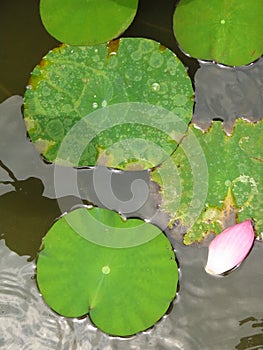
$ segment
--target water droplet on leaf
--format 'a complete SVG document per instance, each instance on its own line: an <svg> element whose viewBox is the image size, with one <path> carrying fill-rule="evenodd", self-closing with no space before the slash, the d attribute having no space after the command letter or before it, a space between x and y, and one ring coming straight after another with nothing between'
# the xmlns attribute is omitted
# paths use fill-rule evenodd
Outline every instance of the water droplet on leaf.
<svg viewBox="0 0 263 350"><path fill-rule="evenodd" d="M155 82L155 83L152 84L152 90L155 91L159 91L160 89L160 84Z"/></svg>

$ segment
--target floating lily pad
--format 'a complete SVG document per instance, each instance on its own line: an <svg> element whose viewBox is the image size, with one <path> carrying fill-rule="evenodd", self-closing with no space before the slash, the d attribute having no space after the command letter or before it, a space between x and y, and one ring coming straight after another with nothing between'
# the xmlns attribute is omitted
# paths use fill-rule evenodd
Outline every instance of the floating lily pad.
<svg viewBox="0 0 263 350"><path fill-rule="evenodd" d="M251 1L243 0L212 0L208 1L198 0L180 0L176 8L174 15L174 34L179 44L184 51L194 57L199 59L212 60L228 65L235 66L245 65L254 61L263 54L263 29L262 22L263 4L262 0L255 0Z"/></svg>
<svg viewBox="0 0 263 350"><path fill-rule="evenodd" d="M73 45L91 45L106 42L117 37L126 30L133 20L137 10L138 4L138 0L106 0L102 1L90 0L40 0L40 12L41 18L45 27L50 34L58 40L65 43Z"/></svg>
<svg viewBox="0 0 263 350"><path fill-rule="evenodd" d="M119 336L128 336L149 328L165 314L176 294L178 279L178 270L173 250L169 241L158 228L141 220L133 219L123 221L117 213L103 209L95 208L91 209L79 208L60 218L51 228L44 239L43 248L39 254L37 262L37 282L44 299L53 310L66 317L80 317L88 313L94 324L106 333ZM126 235L133 234L137 245L122 248L103 246L103 240L97 244L88 239L96 234L101 238L109 233L119 235L119 241L126 242Z"/></svg>
<svg viewBox="0 0 263 350"><path fill-rule="evenodd" d="M33 71L29 86L25 94L24 115L30 137L47 161L64 163L75 166L86 166L98 164L124 169L130 168L145 169L159 164L171 154L184 133L192 116L193 104L193 92L191 82L182 63L171 51L160 46L157 42L148 39L126 38L114 43L109 47L105 44L89 47L70 46L64 45L50 52Z"/></svg>
<svg viewBox="0 0 263 350"><path fill-rule="evenodd" d="M222 123L218 121L213 122L211 128L205 133L191 125L188 134L169 160L165 162L157 169L151 173L152 179L160 184L162 197L161 209L169 214L171 219L170 226L178 219L180 224L189 228L184 238L185 244L190 244L196 241L201 241L210 230L218 234L231 218L239 222L252 218L255 222L255 230L258 237L263 238L263 194L262 190L263 182L263 150L262 146L263 134L263 121L253 124L239 118L236 122L232 136L227 136L222 129Z"/></svg>

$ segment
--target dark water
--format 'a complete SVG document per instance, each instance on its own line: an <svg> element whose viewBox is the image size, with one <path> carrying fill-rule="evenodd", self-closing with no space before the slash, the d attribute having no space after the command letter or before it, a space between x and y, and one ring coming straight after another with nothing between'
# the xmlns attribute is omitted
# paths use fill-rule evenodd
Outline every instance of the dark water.
<svg viewBox="0 0 263 350"><path fill-rule="evenodd" d="M151 217L155 213L158 198L154 197L155 188L149 187L147 172L129 174L101 168L97 174L101 177L101 193L95 193L92 183L94 169L57 169L59 188L54 186L54 166L44 162L26 136L26 131L21 113L22 97L16 96L6 99L12 95L23 95L29 77L29 73L47 51L57 45L56 41L49 37L41 25L38 15L38 0L20 0L0 1L0 100L4 101L0 106L0 236L0 312L0 349L44 349L108 350L112 349L153 350L169 349L200 350L263 349L263 308L262 304L263 286L263 243L256 242L251 253L241 268L224 278L213 278L204 272L207 252L207 247L185 247L175 240L171 231L167 233L173 244L180 264L181 274L179 295L170 314L165 317L150 330L128 339L110 338L92 326L88 319L80 320L70 320L56 315L46 306L38 292L34 278L34 258L43 236L54 220L60 213L82 203L103 204L102 195L108 192L103 179L110 177L113 191L112 208L121 211L120 203L133 198L138 216ZM263 59L253 65L236 69L225 68L205 63L199 64L180 53L169 29L174 1L152 2L140 1L140 11L133 25L127 32L127 36L145 36L160 41L179 54L184 63L190 67L190 72L196 87L196 103L194 117L201 127L207 127L213 118L224 119L226 130L230 131L235 117L243 116L255 120L263 117ZM132 193L131 186L138 177L148 187L149 193L145 202L137 192ZM165 226L167 220L163 217L157 217L157 221Z"/></svg>

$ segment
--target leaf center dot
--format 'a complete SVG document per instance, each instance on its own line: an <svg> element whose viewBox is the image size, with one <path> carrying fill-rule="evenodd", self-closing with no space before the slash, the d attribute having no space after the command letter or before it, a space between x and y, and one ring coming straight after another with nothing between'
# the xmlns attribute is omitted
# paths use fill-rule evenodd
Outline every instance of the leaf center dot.
<svg viewBox="0 0 263 350"><path fill-rule="evenodd" d="M109 274L110 272L110 267L106 265L107 266L103 266L102 269L102 273L105 274Z"/></svg>

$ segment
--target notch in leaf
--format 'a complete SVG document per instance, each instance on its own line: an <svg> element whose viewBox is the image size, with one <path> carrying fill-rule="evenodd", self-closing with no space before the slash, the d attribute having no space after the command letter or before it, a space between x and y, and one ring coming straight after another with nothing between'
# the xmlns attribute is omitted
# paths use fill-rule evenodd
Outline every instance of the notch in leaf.
<svg viewBox="0 0 263 350"><path fill-rule="evenodd" d="M124 222L117 213L104 209L95 208L91 209L79 208L60 218L51 228L44 239L44 248L39 254L37 262L37 282L40 290L47 304L56 312L67 317L81 317L89 313L90 318L97 327L109 334L119 336L129 336L153 326L167 311L176 294L178 279L178 269L173 249L169 241L161 231L155 226L136 219L129 219ZM138 245L117 248L113 246L104 246L104 241L91 242L90 238L107 236L108 234L114 236L119 235L119 241L127 242L125 236L132 235L134 240L138 239Z"/></svg>
<svg viewBox="0 0 263 350"><path fill-rule="evenodd" d="M262 18L263 8L263 4L262 0L255 0L251 1L243 0L211 0L207 1L199 0L180 0L175 11L173 21L174 34L181 48L190 55L196 58L206 60L212 60L226 65L237 66L249 64L259 58L263 52L263 43L262 39L263 33Z"/></svg>

